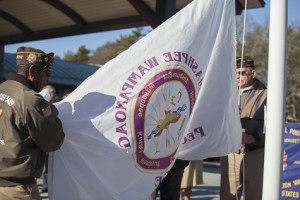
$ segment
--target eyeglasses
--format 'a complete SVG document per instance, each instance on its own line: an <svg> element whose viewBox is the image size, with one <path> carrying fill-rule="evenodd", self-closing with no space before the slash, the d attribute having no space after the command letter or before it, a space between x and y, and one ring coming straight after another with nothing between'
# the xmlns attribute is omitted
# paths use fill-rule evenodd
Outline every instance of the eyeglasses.
<svg viewBox="0 0 300 200"><path fill-rule="evenodd" d="M236 75L243 76L244 76L250 73L250 71L236 71Z"/></svg>

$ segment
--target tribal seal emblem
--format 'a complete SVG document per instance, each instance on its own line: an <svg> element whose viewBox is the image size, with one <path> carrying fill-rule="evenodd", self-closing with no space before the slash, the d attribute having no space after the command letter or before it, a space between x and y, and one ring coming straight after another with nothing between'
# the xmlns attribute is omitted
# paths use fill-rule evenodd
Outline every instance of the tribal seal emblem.
<svg viewBox="0 0 300 200"><path fill-rule="evenodd" d="M136 143L135 160L137 166L140 170L145 171L158 172L169 167L173 160L182 135L189 118L196 99L196 90L194 82L186 70L182 68L168 68L149 78L142 87L137 96L136 100L132 103L134 108L133 121L134 134Z"/></svg>

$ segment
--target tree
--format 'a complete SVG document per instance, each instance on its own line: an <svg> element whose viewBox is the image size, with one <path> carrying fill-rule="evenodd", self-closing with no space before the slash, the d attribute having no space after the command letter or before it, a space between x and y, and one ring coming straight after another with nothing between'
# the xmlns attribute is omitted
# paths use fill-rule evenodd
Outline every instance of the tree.
<svg viewBox="0 0 300 200"><path fill-rule="evenodd" d="M72 51L68 51L64 56L63 60L68 61L83 63L88 63L89 59L89 55L91 51L88 49L87 49L85 45L83 45L79 47L77 53L73 53Z"/></svg>
<svg viewBox="0 0 300 200"><path fill-rule="evenodd" d="M75 53L69 50L65 53L64 54L63 60L66 61L75 62L76 61L75 57Z"/></svg>
<svg viewBox="0 0 300 200"><path fill-rule="evenodd" d="M287 99L286 97L287 110L292 117L297 117L299 120L300 116L300 78L299 80L300 74L300 28L299 24L297 25L292 25L288 27L288 40L287 57L288 55L287 64L287 85L286 89Z"/></svg>
<svg viewBox="0 0 300 200"><path fill-rule="evenodd" d="M60 56L55 55L54 58L56 60L62 60L60 57Z"/></svg>
<svg viewBox="0 0 300 200"><path fill-rule="evenodd" d="M126 36L122 35L114 42L108 42L101 46L96 49L96 50L90 58L89 61L92 63L103 64L114 58L119 54L127 49L145 35L143 32L143 28L137 28L133 30L131 34Z"/></svg>
<svg viewBox="0 0 300 200"><path fill-rule="evenodd" d="M287 55L287 76L286 85L286 112L288 116L294 117L300 119L300 66L300 28L299 24L293 24L288 27ZM269 42L269 23L267 22L262 25L250 22L251 27L246 33L245 37L244 56L247 55L252 57L255 61L256 69L258 72L258 78L267 84L267 75ZM237 56L241 56L242 42L241 38L243 22L241 19L237 19Z"/></svg>
<svg viewBox="0 0 300 200"><path fill-rule="evenodd" d="M85 47L85 45L81 46L80 46L77 53L75 55L76 61L82 63L88 63L89 57L89 55L91 51Z"/></svg>
<svg viewBox="0 0 300 200"><path fill-rule="evenodd" d="M258 78L267 85L267 75L268 57L269 33L269 29L267 23L267 21L264 25L260 25L254 22L250 16L248 21L247 19L246 25L247 24L246 30L248 30L245 35L244 48L244 56L249 56L253 58L255 62L256 68L258 72ZM239 17L241 18L238 17L237 22L237 51L236 53L238 57L241 57L242 51L242 45L243 23L243 16Z"/></svg>

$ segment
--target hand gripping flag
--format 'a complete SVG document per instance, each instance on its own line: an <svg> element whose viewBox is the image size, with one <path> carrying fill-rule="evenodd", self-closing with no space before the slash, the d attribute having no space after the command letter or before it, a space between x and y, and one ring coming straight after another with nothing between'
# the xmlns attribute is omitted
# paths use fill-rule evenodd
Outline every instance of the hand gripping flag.
<svg viewBox="0 0 300 200"><path fill-rule="evenodd" d="M64 100L57 105L66 135L64 143L59 151L50 154L49 175L49 197L53 200L69 199L76 200L93 200L97 199L110 200L142 200L147 198L164 177L173 164L175 157L188 160L195 160L224 155L228 153L239 149L241 142L241 129L237 102L238 98L237 85L235 79L235 46L235 17L234 0L195 0L190 4L117 57L106 64L86 80Z"/></svg>

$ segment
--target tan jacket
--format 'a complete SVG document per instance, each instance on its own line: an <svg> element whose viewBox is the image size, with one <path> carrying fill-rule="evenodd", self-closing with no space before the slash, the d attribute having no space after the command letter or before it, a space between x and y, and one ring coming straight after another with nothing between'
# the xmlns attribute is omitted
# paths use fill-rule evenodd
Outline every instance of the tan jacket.
<svg viewBox="0 0 300 200"><path fill-rule="evenodd" d="M36 178L40 176L42 172L45 160L45 156L46 152L54 151L60 148L63 142L64 134L60 120L51 114L50 104L34 91L32 86L25 77L17 74L10 74L5 82L0 85L0 170L0 186L9 186L34 183Z"/></svg>
<svg viewBox="0 0 300 200"><path fill-rule="evenodd" d="M267 91L267 90L263 83L256 79L254 82L253 87L251 90L245 91L242 93L240 101L240 111L242 127L245 131L247 134L251 134L255 139L255 143L248 145L247 146L249 150L255 149L259 148L264 147L265 135L263 132L264 122L264 106L266 105Z"/></svg>

